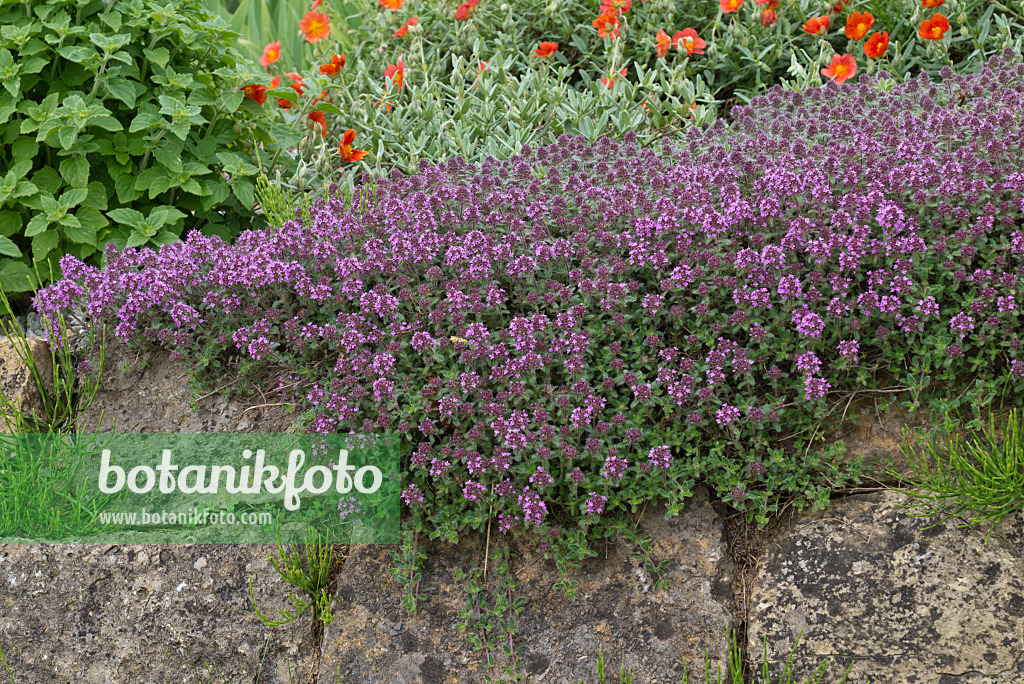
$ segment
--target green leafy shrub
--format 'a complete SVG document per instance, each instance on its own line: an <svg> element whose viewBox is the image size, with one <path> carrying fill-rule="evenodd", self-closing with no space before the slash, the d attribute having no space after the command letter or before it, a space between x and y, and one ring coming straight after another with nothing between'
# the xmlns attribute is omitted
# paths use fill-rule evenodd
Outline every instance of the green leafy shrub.
<svg viewBox="0 0 1024 684"><path fill-rule="evenodd" d="M0 284L9 292L24 292L37 283L33 272L57 273L57 261L64 252L97 264L106 242L127 246L156 245L174 241L191 228L229 238L251 223L255 167L240 140L290 141L274 131L270 118L245 102L241 88L258 67L242 58L233 47L236 37L221 20L212 18L198 0L0 0L0 196Z"/></svg>

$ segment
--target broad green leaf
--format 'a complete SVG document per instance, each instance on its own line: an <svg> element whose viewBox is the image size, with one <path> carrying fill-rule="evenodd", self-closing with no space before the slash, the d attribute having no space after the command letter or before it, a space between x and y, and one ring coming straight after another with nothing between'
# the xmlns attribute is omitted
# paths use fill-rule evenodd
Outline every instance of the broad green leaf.
<svg viewBox="0 0 1024 684"><path fill-rule="evenodd" d="M58 128L58 139L61 146L64 150L70 150L77 140L79 131L76 127L65 125Z"/></svg>
<svg viewBox="0 0 1024 684"><path fill-rule="evenodd" d="M119 208L107 212L107 216L113 221L135 227L143 225L145 218L141 212L127 208Z"/></svg>
<svg viewBox="0 0 1024 684"><path fill-rule="evenodd" d="M45 167L35 172L31 178L32 182L42 191L51 195L56 194L64 182L57 170L50 167Z"/></svg>
<svg viewBox="0 0 1024 684"><path fill-rule="evenodd" d="M24 233L26 237L32 237L41 233L47 229L50 223L44 214L40 213L35 215L29 222Z"/></svg>
<svg viewBox="0 0 1024 684"><path fill-rule="evenodd" d="M71 226L65 227L64 232L67 239L75 243L82 244L96 245L96 229L91 221L88 225L79 220L77 227Z"/></svg>
<svg viewBox="0 0 1024 684"><path fill-rule="evenodd" d="M152 238L153 242L160 245L173 243L179 240L179 236L170 231L164 230L159 232L156 236Z"/></svg>
<svg viewBox="0 0 1024 684"><path fill-rule="evenodd" d="M123 172L114 176L115 190L119 203L126 204L132 202L142 196L144 192L135 189L136 177L129 172Z"/></svg>
<svg viewBox="0 0 1024 684"><path fill-rule="evenodd" d="M160 146L154 153L154 158L174 174L183 172L183 167L181 159L182 149L182 145L173 141L167 141Z"/></svg>
<svg viewBox="0 0 1024 684"><path fill-rule="evenodd" d="M144 112L137 115L132 121L129 127L129 133L133 133L141 130L145 130L157 125L166 123L162 117L154 113L146 113Z"/></svg>
<svg viewBox="0 0 1024 684"><path fill-rule="evenodd" d="M344 115L343 111L338 107L331 103L321 101L316 104L315 110L322 111L333 114L338 115Z"/></svg>
<svg viewBox="0 0 1024 684"><path fill-rule="evenodd" d="M33 272L27 265L20 261L12 260L3 260L0 264L0 285L5 291L9 293L30 291L34 289L35 281Z"/></svg>
<svg viewBox="0 0 1024 684"><path fill-rule="evenodd" d="M137 232L132 232L128 238L127 243L127 247L141 247L145 245L149 242L150 237L144 234Z"/></svg>
<svg viewBox="0 0 1024 684"><path fill-rule="evenodd" d="M9 120L11 116L17 109L17 100L15 96L5 92L0 92L0 125L4 124Z"/></svg>
<svg viewBox="0 0 1024 684"><path fill-rule="evenodd" d="M255 201L254 188L253 184L247 180L241 179L236 179L231 185L232 191L244 208L248 209L252 207Z"/></svg>
<svg viewBox="0 0 1024 684"><path fill-rule="evenodd" d="M171 132L183 141L187 139L191 124L187 121L183 121L179 123L173 124L168 127Z"/></svg>
<svg viewBox="0 0 1024 684"><path fill-rule="evenodd" d="M0 236L0 255L18 258L22 256L22 253L15 243L7 237Z"/></svg>
<svg viewBox="0 0 1024 684"><path fill-rule="evenodd" d="M9 171L10 180L23 179L31 169L33 165L33 160L29 159L25 159L14 164Z"/></svg>
<svg viewBox="0 0 1024 684"><path fill-rule="evenodd" d="M162 170L156 167L150 167L143 172L135 179L134 186L136 190L146 190L155 182L166 177L166 173Z"/></svg>
<svg viewBox="0 0 1024 684"><path fill-rule="evenodd" d="M235 112L245 99L244 92L240 91L236 91L232 92L226 92L221 95L218 101L219 108L229 114Z"/></svg>
<svg viewBox="0 0 1024 684"><path fill-rule="evenodd" d="M58 51L60 55L71 62L80 63L97 54L94 48L84 45L73 45L71 46L63 46Z"/></svg>
<svg viewBox="0 0 1024 684"><path fill-rule="evenodd" d="M20 70L22 74L34 74L39 73L48 62L49 61L41 57L35 57L25 60L22 64Z"/></svg>
<svg viewBox="0 0 1024 684"><path fill-rule="evenodd" d="M11 145L11 152L14 160L33 160L37 154L39 149L39 144L35 139L30 136L18 136Z"/></svg>
<svg viewBox="0 0 1024 684"><path fill-rule="evenodd" d="M0 235L9 236L19 233L23 224L23 219L20 213L12 211L0 211Z"/></svg>
<svg viewBox="0 0 1024 684"><path fill-rule="evenodd" d="M147 49L143 50L144 56L151 62L162 68L166 67L170 57L170 54L168 49L164 47L159 47L152 49Z"/></svg>
<svg viewBox="0 0 1024 684"><path fill-rule="evenodd" d="M87 187L88 193L88 197L82 202L81 206L90 208L101 211L107 210L108 200L107 191L105 185L99 182L95 181L89 183Z"/></svg>
<svg viewBox="0 0 1024 684"><path fill-rule="evenodd" d="M131 38L130 34L115 34L111 35L98 33L90 33L89 37L93 44L106 51L111 52L117 50L126 45L130 42Z"/></svg>
<svg viewBox="0 0 1024 684"><path fill-rule="evenodd" d="M74 188L85 188L88 182L90 167L89 162L82 156L68 158L61 162L59 169L61 175L68 184Z"/></svg>
<svg viewBox="0 0 1024 684"><path fill-rule="evenodd" d="M186 217L186 214L174 207L167 205L162 205L151 210L150 219L158 229L164 225L176 223L179 220Z"/></svg>
<svg viewBox="0 0 1024 684"><path fill-rule="evenodd" d="M108 78L104 83L104 88L109 95L121 101L129 108L134 108L136 104L136 91L132 81L125 79Z"/></svg>
<svg viewBox="0 0 1024 684"><path fill-rule="evenodd" d="M22 180L16 186L12 196L15 198L22 198L29 197L36 194L39 191L36 185L26 180Z"/></svg>
<svg viewBox="0 0 1024 684"><path fill-rule="evenodd" d="M100 127L108 131L115 132L123 130L123 125L116 118L109 116L90 117L89 125Z"/></svg>
<svg viewBox="0 0 1024 684"><path fill-rule="evenodd" d="M84 207L79 209L75 215L79 221L81 226L92 230L94 234L101 229L109 225L108 219L99 211L90 207Z"/></svg>
<svg viewBox="0 0 1024 684"><path fill-rule="evenodd" d="M298 95L294 89L285 87L266 91L267 98L274 98L283 99L295 104L298 102Z"/></svg>
<svg viewBox="0 0 1024 684"><path fill-rule="evenodd" d="M32 249L33 259L38 260L45 258L52 250L56 248L59 242L59 234L57 230L53 229L44 232L34 236L32 240Z"/></svg>
<svg viewBox="0 0 1024 684"><path fill-rule="evenodd" d="M60 203L67 207L74 207L79 205L88 197L88 190L83 187L67 189L60 197Z"/></svg>

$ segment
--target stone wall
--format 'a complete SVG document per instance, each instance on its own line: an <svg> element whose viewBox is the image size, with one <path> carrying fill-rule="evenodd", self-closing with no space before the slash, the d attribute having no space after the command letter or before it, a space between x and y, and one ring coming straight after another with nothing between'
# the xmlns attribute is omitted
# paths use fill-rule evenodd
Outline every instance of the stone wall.
<svg viewBox="0 0 1024 684"><path fill-rule="evenodd" d="M899 506L910 499L898 491L875 491L836 498L828 510L789 514L738 560L726 510L699 487L681 515L668 521L660 511L646 510L637 525L651 537L654 560L667 560L671 587L655 592L640 563L624 547L609 545L572 575L580 587L575 604L552 586L558 577L554 564L527 546L513 546L513 566L525 604L514 646L523 646L526 681L571 684L595 681L593 663L601 647L612 673L631 666L637 683L681 682L684 660L692 678L707 654L714 670L728 671L726 629L741 628L749 656L762 653L765 636L774 680L799 633L794 682L808 678L823 657L834 661L824 682L833 681L854 660L850 681L878 684L1021 684L1024 680L1024 512L1006 518L985 545L985 529L958 528L954 520L932 529ZM469 536L457 545L430 543L420 591L427 596L414 616L403 611L387 547L352 547L334 586L336 620L321 634L313 632L308 616L277 629L264 627L251 611L249 577L262 610L285 608L288 588L268 563L269 546L44 546L0 545L0 644L19 684L251 682L305 682L313 662L319 662L320 682L482 683L484 676L457 627L466 587L455 576L481 563L485 539ZM240 401L213 394L191 404L187 375L164 354L141 354L113 348L102 388L83 425L145 432L287 431L292 418L270 400ZM862 453L878 465L898 462L902 428L924 419L894 412L876 415L861 405L853 407L862 422L840 431L851 453Z"/></svg>

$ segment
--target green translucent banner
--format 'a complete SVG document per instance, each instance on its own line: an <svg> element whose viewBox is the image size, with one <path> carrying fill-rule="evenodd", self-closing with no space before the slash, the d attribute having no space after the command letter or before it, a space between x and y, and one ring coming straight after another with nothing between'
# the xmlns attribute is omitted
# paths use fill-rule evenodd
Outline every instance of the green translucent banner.
<svg viewBox="0 0 1024 684"><path fill-rule="evenodd" d="M171 544L295 544L307 541L313 532L328 543L391 544L398 543L400 478L397 440L389 435L225 434L0 435L0 543Z"/></svg>

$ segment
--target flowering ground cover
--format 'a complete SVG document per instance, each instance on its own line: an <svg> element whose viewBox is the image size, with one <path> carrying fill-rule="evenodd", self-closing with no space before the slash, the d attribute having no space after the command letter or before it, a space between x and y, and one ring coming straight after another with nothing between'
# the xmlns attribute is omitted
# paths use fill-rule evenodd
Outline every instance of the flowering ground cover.
<svg viewBox="0 0 1024 684"><path fill-rule="evenodd" d="M64 280L38 293L39 311L51 317L81 310L124 340L168 346L210 380L230 367L254 381L276 383L284 400L297 403L308 431L400 432L411 528L449 539L493 521L501 533L531 532L564 562L587 555L587 540L622 529L619 514L658 499L678 513L698 480L763 524L784 497L823 505L832 489L857 478L859 466L815 445L855 393L884 389L889 400L938 411L985 406L1000 385L1017 395L1024 389L1020 318L1024 246L1024 71L1019 54L1008 50L974 75L925 75L899 85L882 73L799 93L775 89L733 112L734 123L692 128L678 141L642 148L633 135L588 144L576 136L477 166L457 158L378 181L373 202L336 193L314 206L309 220L290 220L280 230L248 231L233 245L197 234L154 251L109 247L103 270L65 257Z"/></svg>

